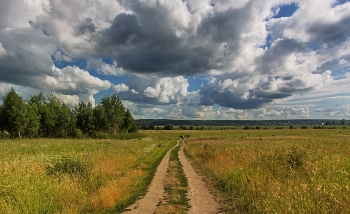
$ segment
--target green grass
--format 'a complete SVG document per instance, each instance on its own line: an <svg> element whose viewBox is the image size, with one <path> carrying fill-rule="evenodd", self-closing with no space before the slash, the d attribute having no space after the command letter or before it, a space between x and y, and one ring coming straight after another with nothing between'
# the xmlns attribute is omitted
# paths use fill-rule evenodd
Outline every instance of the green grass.
<svg viewBox="0 0 350 214"><path fill-rule="evenodd" d="M159 163L166 152L175 142L159 137L157 138L146 138L134 140L93 140L89 139L81 140L57 139L4 140L0 140L0 213L88 213L114 213L122 210L133 202L141 195L145 193Z"/></svg>
<svg viewBox="0 0 350 214"><path fill-rule="evenodd" d="M228 213L350 213L350 129L285 129L235 130L202 130L140 131L146 137L132 140L84 139L79 140L61 139L38 139L0 140L0 213L113 213L120 212L135 201L139 196L144 195L159 163L168 149L172 147L180 136L186 136L186 153L213 184L212 190L219 201L223 210ZM176 176L180 184L185 184L184 175L180 173ZM170 159L176 162L175 149ZM183 205L186 201L184 197L178 203ZM175 169L180 169L181 165L175 166Z"/></svg>
<svg viewBox="0 0 350 214"><path fill-rule="evenodd" d="M346 130L285 130L208 131L204 134L193 132L187 141L186 154L195 162L197 167L210 179L214 187L213 191L220 202L223 210L228 213L350 213L350 132Z"/></svg>

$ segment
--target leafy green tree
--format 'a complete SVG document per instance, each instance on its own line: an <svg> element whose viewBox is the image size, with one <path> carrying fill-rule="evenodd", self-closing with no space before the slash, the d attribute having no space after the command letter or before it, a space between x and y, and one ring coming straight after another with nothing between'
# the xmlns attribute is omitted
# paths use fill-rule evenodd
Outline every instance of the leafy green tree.
<svg viewBox="0 0 350 214"><path fill-rule="evenodd" d="M167 130L173 130L173 125L169 124L163 127L165 128L162 129Z"/></svg>
<svg viewBox="0 0 350 214"><path fill-rule="evenodd" d="M82 130L83 134L87 134L90 136L92 136L95 131L94 122L94 112L92 106L92 105L89 101L87 105L83 102L80 102L77 110L76 117L76 124L78 129Z"/></svg>
<svg viewBox="0 0 350 214"><path fill-rule="evenodd" d="M47 137L46 133L46 129L45 125L46 123L45 119L47 118L47 114L46 103L47 105L46 99L42 92L39 93L39 94L31 96L29 103L30 106L34 106L35 105L37 109L38 114L40 118L40 126L38 132L38 136L41 137Z"/></svg>
<svg viewBox="0 0 350 214"><path fill-rule="evenodd" d="M26 106L28 110L27 119L27 124L24 130L25 135L30 138L34 138L39 136L40 123L40 119L41 117L37 106L34 102L33 104L27 104Z"/></svg>
<svg viewBox="0 0 350 214"><path fill-rule="evenodd" d="M73 136L74 131L75 127L75 123L74 116L69 106L64 103L62 103L57 111L57 120L55 124L56 136L54 137L66 137Z"/></svg>
<svg viewBox="0 0 350 214"><path fill-rule="evenodd" d="M107 115L106 115L104 107L103 107L100 105L96 106L93 110L94 126L96 132L102 132L108 130L108 122Z"/></svg>
<svg viewBox="0 0 350 214"><path fill-rule="evenodd" d="M123 105L121 101L118 96L114 94L115 95L103 97L101 100L100 104L104 109L106 115L107 121L107 128L109 133L114 134L121 130L122 126L123 126L125 110Z"/></svg>
<svg viewBox="0 0 350 214"><path fill-rule="evenodd" d="M123 128L125 129L127 133L132 132L137 132L138 130L138 126L136 122L132 116L130 111L129 110L128 108L126 112L125 112Z"/></svg>
<svg viewBox="0 0 350 214"><path fill-rule="evenodd" d="M3 100L2 115L2 128L6 130L14 137L16 136L20 138L22 137L21 134L24 131L28 121L27 118L28 110L25 103L23 101L21 97L17 94L13 88L11 88L8 93L4 96Z"/></svg>

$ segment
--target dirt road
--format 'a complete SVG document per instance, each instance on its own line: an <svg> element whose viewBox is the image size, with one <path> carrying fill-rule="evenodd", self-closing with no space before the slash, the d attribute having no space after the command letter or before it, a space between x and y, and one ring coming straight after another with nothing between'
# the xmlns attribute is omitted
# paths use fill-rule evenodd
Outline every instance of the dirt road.
<svg viewBox="0 0 350 214"><path fill-rule="evenodd" d="M209 192L204 181L203 182L202 177L197 174L185 156L183 149L185 144L183 142L181 148L179 152L179 158L183 167L185 173L188 180L189 186L188 197L190 201L191 207L189 213L197 214L202 214L206 213L208 214L219 213L217 204L212 196ZM167 152L157 169L156 173L153 179L148 192L145 197L138 201L126 209L129 210L124 212L126 214L153 214L159 201L163 198L164 190L164 181L167 169L168 167L169 157L171 150L180 144L181 140L179 140L175 146Z"/></svg>
<svg viewBox="0 0 350 214"><path fill-rule="evenodd" d="M207 187L201 176L196 173L191 165L185 156L183 151L185 144L183 143L180 150L179 154L179 158L183 166L184 171L187 177L189 185L189 192L188 196L190 200L191 207L188 213L199 214L210 214L219 213L217 204L213 197L209 192Z"/></svg>

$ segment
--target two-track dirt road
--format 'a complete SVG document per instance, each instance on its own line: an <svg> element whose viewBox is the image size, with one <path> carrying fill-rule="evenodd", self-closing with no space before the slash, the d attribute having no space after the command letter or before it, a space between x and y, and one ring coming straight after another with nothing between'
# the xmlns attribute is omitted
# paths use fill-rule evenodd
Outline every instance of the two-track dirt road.
<svg viewBox="0 0 350 214"><path fill-rule="evenodd" d="M181 148L179 152L179 157L188 181L189 186L188 195L190 202L191 207L188 213L195 214L208 214L219 213L217 204L212 196L209 192L204 181L203 182L202 177L197 174L185 156L183 149L185 145L183 141ZM158 167L155 175L149 188L148 192L145 197L141 199L134 204L127 208L126 214L135 214L139 213L146 214L153 214L159 201L163 198L164 190L164 181L168 165L171 150L180 144L181 140L179 140L176 146L170 149L166 154Z"/></svg>

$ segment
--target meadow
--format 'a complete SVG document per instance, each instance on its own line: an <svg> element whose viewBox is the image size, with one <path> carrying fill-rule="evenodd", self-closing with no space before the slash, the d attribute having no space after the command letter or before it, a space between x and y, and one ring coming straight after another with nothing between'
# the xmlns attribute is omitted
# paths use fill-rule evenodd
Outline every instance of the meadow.
<svg viewBox="0 0 350 214"><path fill-rule="evenodd" d="M238 127L233 130L207 129L203 130L141 131L145 137L137 139L121 140L95 139L24 139L0 140L0 213L119 213L145 193L157 166L165 154L181 136L185 136L185 152L197 170L206 177L212 193L218 202L223 213L350 213L350 128L322 129L276 129L275 128L248 130ZM172 153L171 167L178 168L182 166L174 163L178 160ZM171 176L183 180L180 171Z"/></svg>
<svg viewBox="0 0 350 214"><path fill-rule="evenodd" d="M185 151L202 174L206 176L212 187L213 194L220 203L222 211L226 213L350 213L350 129L290 129L284 129L219 131L215 130L209 130L204 132L192 131L186 141L187 145Z"/></svg>
<svg viewBox="0 0 350 214"><path fill-rule="evenodd" d="M121 212L124 208L132 203L141 195L145 194L157 166L165 154L176 142L156 137L151 138L147 137L142 139L126 140L98 140L88 139L80 140L58 139L34 139L0 140L0 213L11 213L15 214L32 213L112 213Z"/></svg>

